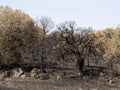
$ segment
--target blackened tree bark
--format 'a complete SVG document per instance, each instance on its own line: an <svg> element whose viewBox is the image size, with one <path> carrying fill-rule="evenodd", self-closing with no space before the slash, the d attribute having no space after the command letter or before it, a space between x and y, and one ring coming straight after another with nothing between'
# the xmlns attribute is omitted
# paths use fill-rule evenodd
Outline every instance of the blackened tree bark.
<svg viewBox="0 0 120 90"><path fill-rule="evenodd" d="M84 63L84 59L83 55L84 57L84 52L85 50L88 46L89 45L87 41L88 39L87 35L89 34L89 30L84 29L84 30L76 28L75 27L76 23L75 25L75 22L67 22L60 24L58 27L58 28L61 32L61 37L63 38L63 42L65 42L63 46L65 46L64 51L70 53L72 53L76 56L77 60L76 64L78 65L80 73L83 73ZM78 33L76 32L79 31Z"/></svg>
<svg viewBox="0 0 120 90"><path fill-rule="evenodd" d="M46 47L45 46L45 41L47 37L47 33L54 27L54 24L50 18L46 17L41 17L38 21L38 23L37 23L40 28L42 32L41 31L42 35L41 33L41 38L40 42L41 40L40 46L40 50L41 62L40 60L41 64L41 69L43 73L45 71L44 67L45 69L45 61L46 63L45 58L46 57L45 54L46 54L45 51Z"/></svg>
<svg viewBox="0 0 120 90"><path fill-rule="evenodd" d="M77 58L77 63L79 70L80 73L83 73L84 62L84 58L81 56L79 56L78 60Z"/></svg>

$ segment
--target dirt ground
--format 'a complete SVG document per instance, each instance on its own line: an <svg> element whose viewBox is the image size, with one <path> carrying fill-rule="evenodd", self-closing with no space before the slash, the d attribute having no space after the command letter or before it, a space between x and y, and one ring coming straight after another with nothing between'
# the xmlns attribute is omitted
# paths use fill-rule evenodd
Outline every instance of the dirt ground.
<svg viewBox="0 0 120 90"><path fill-rule="evenodd" d="M69 79L71 78L64 80L47 80L31 79L24 79L26 80L18 79L7 79L3 81L0 81L0 90L120 90L120 82L114 82L113 84L109 84L101 81L98 79L89 78L85 77L82 79L81 79L77 77L75 78L73 78Z"/></svg>
<svg viewBox="0 0 120 90"><path fill-rule="evenodd" d="M77 69L75 68L69 68L64 67L63 69L63 66L61 70L61 68L57 68L53 69L52 70L50 74L50 78L45 80L37 79L33 79L27 78L23 79L17 78L7 78L4 80L0 81L0 90L120 90L120 77L118 78L109 78L108 74L104 74L104 76L102 78L93 76L92 74L91 76L89 75L83 76L82 80L78 74L77 76L78 71L74 71ZM66 78L58 79L54 79L57 78L59 76L61 75L59 74L64 74L64 77ZM94 72L93 74L95 74ZM110 81L111 80L113 81Z"/></svg>

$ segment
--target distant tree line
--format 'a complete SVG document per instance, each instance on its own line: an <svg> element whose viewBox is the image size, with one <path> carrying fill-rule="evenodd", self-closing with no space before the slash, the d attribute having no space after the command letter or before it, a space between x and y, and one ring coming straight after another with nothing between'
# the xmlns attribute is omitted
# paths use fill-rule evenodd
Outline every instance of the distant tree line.
<svg viewBox="0 0 120 90"><path fill-rule="evenodd" d="M99 62L103 62L107 65L108 63L112 69L113 64L116 63L120 63L120 28L108 28L104 30L100 30L96 31L91 28L80 28L76 27L76 23L72 21L67 21L56 26L55 30L51 31L53 32L47 33L52 29L53 29L54 25L53 21L50 18L46 17L42 17L35 22L31 17L20 10L14 10L8 7L5 7L1 6L0 9L0 64L3 65L23 64L27 64L28 65L32 63L37 64L39 64L43 71L46 66L47 65L51 64L51 65L60 60L68 60L68 61L73 58L77 62L75 63L79 62L79 64L83 66L80 70L81 73L83 70L84 64L82 59L87 60L89 66L89 62L95 61L99 63Z"/></svg>

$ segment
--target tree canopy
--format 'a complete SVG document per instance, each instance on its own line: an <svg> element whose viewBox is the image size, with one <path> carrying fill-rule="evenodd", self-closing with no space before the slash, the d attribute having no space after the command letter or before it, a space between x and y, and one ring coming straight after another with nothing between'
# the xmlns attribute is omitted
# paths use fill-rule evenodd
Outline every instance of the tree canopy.
<svg viewBox="0 0 120 90"><path fill-rule="evenodd" d="M48 34L48 31L52 30L54 25L53 21L49 18L45 17L41 17L38 21L37 23L28 15L22 11L20 10L14 10L8 7L5 7L1 6L0 9L0 63L10 65L8 64L17 63L29 63L39 61L37 62L41 63L41 68L43 68L44 61L48 61L52 62L54 61L58 62L59 59L65 60L69 60L74 57L74 62L77 58L77 60L81 60L81 58L88 59L88 63L89 61L93 62L93 58L96 60L102 61L105 63L120 63L120 29L119 27L115 28L108 28L104 30L98 30L96 31L90 28L86 28L76 27L76 23L73 21L67 21L58 25L57 26L56 31L53 32Z"/></svg>
<svg viewBox="0 0 120 90"><path fill-rule="evenodd" d="M34 52L36 48L35 48L38 41L38 33L39 33L36 27L34 22L30 16L19 10L13 10L10 8L6 7L2 7L2 13L0 15L0 52L1 62L3 62L7 64L15 63L16 62L20 62L28 58L29 58L33 59L31 58L32 56L32 52Z"/></svg>

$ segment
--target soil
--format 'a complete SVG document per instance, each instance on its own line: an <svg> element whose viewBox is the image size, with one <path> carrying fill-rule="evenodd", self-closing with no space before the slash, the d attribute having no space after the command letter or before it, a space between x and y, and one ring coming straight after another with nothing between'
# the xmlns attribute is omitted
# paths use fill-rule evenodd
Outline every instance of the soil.
<svg viewBox="0 0 120 90"><path fill-rule="evenodd" d="M39 79L33 79L27 78L23 79L17 78L5 78L5 79L0 81L0 90L120 90L120 77L116 77L110 76L111 73L106 72L102 77L100 76L99 75L101 71L97 70L94 66L94 70L92 66L91 68L92 68L91 70L89 66L89 71L87 67L86 70L86 72L83 77L82 79L80 76L79 74L78 76L78 72L75 67L70 67L68 68L67 66L63 68L52 67L52 70L48 70L50 78L48 79L43 80ZM60 77L61 78L57 79L59 75Z"/></svg>
<svg viewBox="0 0 120 90"><path fill-rule="evenodd" d="M101 80L97 78L87 77L83 77L83 79L80 79L79 77L75 77L73 78L58 80L53 80L49 79L47 80L31 79L24 79L26 80L20 79L10 79L10 78L3 81L0 81L0 90L120 90L120 81L116 81L116 82L110 84L107 82L101 81Z"/></svg>

